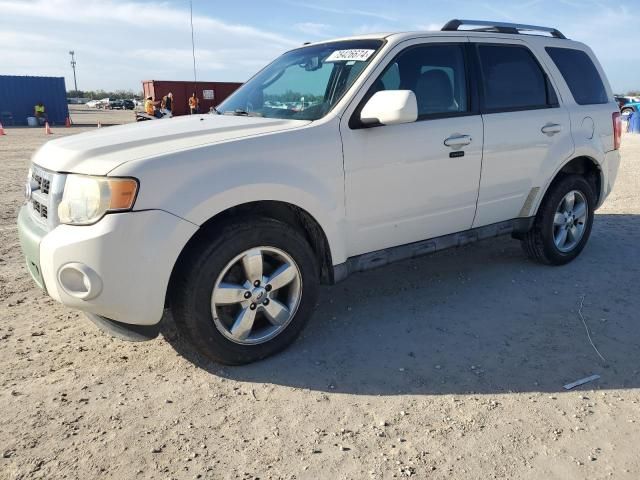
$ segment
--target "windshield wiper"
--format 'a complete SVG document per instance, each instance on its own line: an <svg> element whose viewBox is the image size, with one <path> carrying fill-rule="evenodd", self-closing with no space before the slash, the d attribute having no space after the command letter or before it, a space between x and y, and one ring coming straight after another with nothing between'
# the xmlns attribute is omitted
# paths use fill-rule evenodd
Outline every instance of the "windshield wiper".
<svg viewBox="0 0 640 480"><path fill-rule="evenodd" d="M232 111L231 110L227 111L224 112L225 115L246 116L253 117L257 116L261 116L260 114L253 112L249 112L245 110L240 109L236 109Z"/></svg>

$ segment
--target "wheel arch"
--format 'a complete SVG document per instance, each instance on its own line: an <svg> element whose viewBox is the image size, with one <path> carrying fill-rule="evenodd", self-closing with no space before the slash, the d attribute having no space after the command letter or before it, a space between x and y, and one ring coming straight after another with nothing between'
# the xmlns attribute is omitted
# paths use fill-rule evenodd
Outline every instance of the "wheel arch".
<svg viewBox="0 0 640 480"><path fill-rule="evenodd" d="M568 175L572 174L576 174L584 176L593 188L596 196L596 205L600 205L603 191L602 191L605 179L602 167L598 161L592 157L585 155L580 155L569 160L559 167L545 187L536 204L534 209L532 210L531 215L536 215L540 206L553 185Z"/></svg>
<svg viewBox="0 0 640 480"><path fill-rule="evenodd" d="M165 304L169 304L174 283L187 254L208 236L214 234L216 230L228 222L238 219L254 217L265 217L274 219L292 226L304 234L312 249L318 263L321 283L330 284L334 283L334 273L332 253L328 237L320 223L306 210L298 206L283 201L267 200L258 201L251 201L228 208L214 215L203 223L200 227L184 246L173 268L169 282Z"/></svg>

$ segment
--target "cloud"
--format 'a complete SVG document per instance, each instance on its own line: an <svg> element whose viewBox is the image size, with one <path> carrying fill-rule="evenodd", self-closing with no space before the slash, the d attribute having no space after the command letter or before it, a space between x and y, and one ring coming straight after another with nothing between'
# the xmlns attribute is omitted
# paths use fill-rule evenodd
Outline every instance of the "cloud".
<svg viewBox="0 0 640 480"><path fill-rule="evenodd" d="M517 18L509 13L508 13L507 9L503 8L498 8L488 3L482 3L480 6L503 21L507 21L509 22L516 23L517 22Z"/></svg>
<svg viewBox="0 0 640 480"><path fill-rule="evenodd" d="M318 36L327 36L327 31L331 29L331 26L326 24L321 23L307 22L303 22L294 24L293 28L298 31L308 35Z"/></svg>
<svg viewBox="0 0 640 480"><path fill-rule="evenodd" d="M389 32L395 30L383 24L377 23L372 24L364 24L360 25L353 30L353 35L360 35L372 33L382 33Z"/></svg>
<svg viewBox="0 0 640 480"><path fill-rule="evenodd" d="M78 82L79 89L141 88L141 80L152 78L163 79L189 80L193 77L189 10L166 2L142 2L138 0L36 0L28 2L19 0L0 0L0 43L3 47L2 68L4 74L65 76L68 89L73 85L73 76L69 63L69 50L76 51ZM194 23L198 79L217 81L244 81L262 66L285 51L301 45L302 40L254 26L229 22L211 16L194 13Z"/></svg>
<svg viewBox="0 0 640 480"><path fill-rule="evenodd" d="M352 2L333 0L278 0L280 5L254 0L226 8L235 9L242 20L228 21L217 14L204 14L198 7L217 12L226 10L211 7L215 2L195 1L194 22L198 78L215 81L243 81L268 62L285 51L299 46L304 41L348 34L417 29L439 30L446 20L455 16L485 17L557 27L571 38L584 42L593 48L613 83L613 88L621 91L639 87L640 69L640 50L636 47L631 34L621 27L621 19L630 19L637 0L527 0L520 2L488 0L437 5L435 1L413 3L413 8L401 8L393 3L380 0L359 1L360 9ZM0 61L3 74L66 76L67 87L72 85L73 78L68 50L76 51L78 84L81 89L141 88L140 81L147 78L192 80L191 38L188 2L184 0L0 0Z"/></svg>
<svg viewBox="0 0 640 480"><path fill-rule="evenodd" d="M286 0L282 0L287 4L292 6L305 8L323 12L345 15L360 16L374 18L387 21L397 21L397 18L384 12L375 12L366 10L349 8L336 8L320 5L313 3L308 3L300 1Z"/></svg>
<svg viewBox="0 0 640 480"><path fill-rule="evenodd" d="M427 31L440 31L444 25L446 23L444 22L442 23L434 23L422 24L416 25L415 29L422 31L426 30Z"/></svg>

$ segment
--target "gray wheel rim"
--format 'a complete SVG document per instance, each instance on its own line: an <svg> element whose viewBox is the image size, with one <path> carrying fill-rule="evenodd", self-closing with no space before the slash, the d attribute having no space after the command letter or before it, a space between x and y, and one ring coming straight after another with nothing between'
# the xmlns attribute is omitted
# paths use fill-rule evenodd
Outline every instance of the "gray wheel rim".
<svg viewBox="0 0 640 480"><path fill-rule="evenodd" d="M239 254L226 265L216 280L211 297L211 309L215 327L229 340L242 345L254 345L269 341L284 331L295 315L302 297L302 278L299 268L290 255L278 248L265 246L251 249Z"/></svg>
<svg viewBox="0 0 640 480"><path fill-rule="evenodd" d="M589 213L589 209L587 201L583 193L577 190L572 190L564 196L558 206L554 217L553 230L554 242L559 251L566 253L572 251L578 244L582 238L585 231Z"/></svg>

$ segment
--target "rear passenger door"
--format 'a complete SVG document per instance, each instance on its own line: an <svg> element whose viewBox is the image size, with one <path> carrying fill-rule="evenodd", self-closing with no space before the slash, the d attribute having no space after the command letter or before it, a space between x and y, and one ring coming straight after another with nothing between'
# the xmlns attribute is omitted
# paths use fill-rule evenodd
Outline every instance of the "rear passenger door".
<svg viewBox="0 0 640 480"><path fill-rule="evenodd" d="M529 216L527 205L534 200L541 185L534 185L540 173L572 154L574 148L568 111L559 102L554 85L533 52L522 41L493 38L471 38L480 79L480 107L484 124L484 143L481 178L477 209L473 227L478 227L523 216Z"/></svg>

